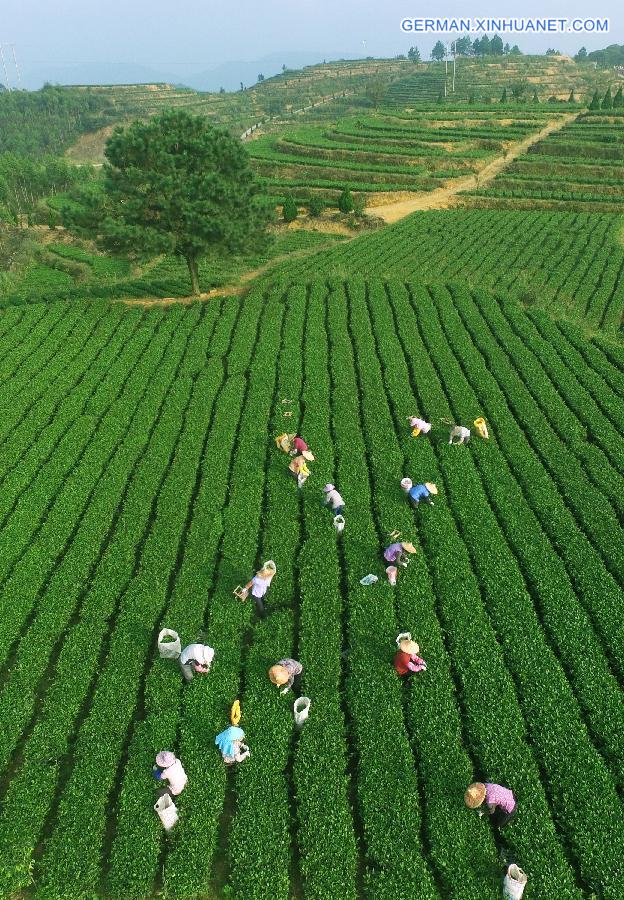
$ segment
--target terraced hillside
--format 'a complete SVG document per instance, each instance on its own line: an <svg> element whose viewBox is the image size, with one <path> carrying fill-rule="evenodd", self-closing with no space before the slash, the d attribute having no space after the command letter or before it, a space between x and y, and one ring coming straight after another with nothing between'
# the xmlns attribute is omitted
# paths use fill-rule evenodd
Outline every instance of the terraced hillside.
<svg viewBox="0 0 624 900"><path fill-rule="evenodd" d="M425 106L412 113L389 112L345 118L330 126L305 126L258 138L248 146L256 170L270 193L280 200L290 192L302 201L316 194L334 202L345 187L364 197L369 205L375 205L377 195L389 192L411 192L432 191L453 179L476 172L496 155L504 154L506 148L541 128L562 113L549 109L484 107L470 110L454 107Z"/></svg>
<svg viewBox="0 0 624 900"><path fill-rule="evenodd" d="M1 519L0 894L62 900L163 897L330 898L492 900L500 896L499 836L462 804L463 789L477 775L513 786L520 808L502 841L528 871L531 898L621 897L624 759L622 549L624 359L619 345L585 339L581 332L461 285L435 287L351 278L265 286L240 299L149 311L76 303L39 304L0 311L2 406ZM177 750L189 776L175 833L166 841L153 810L153 755L164 746ZM162 624L177 629L186 643L203 630L217 654L210 674L184 687L177 667L156 655L156 636ZM280 696L265 676L270 663L289 654L301 660L312 715L300 734L293 731L292 700ZM444 429L414 441L405 420L417 410L432 419L488 417L491 439L449 448ZM312 477L299 493L272 439L286 424L301 431L317 454ZM417 545L419 554L393 590L385 580L365 588L358 581L369 570L383 576L381 551L393 528ZM252 756L235 772L226 770L213 743L238 696ZM278 563L265 621L232 596L232 589L269 555ZM426 673L400 684L391 665L395 636L410 629L429 665ZM411 512L398 485L404 474L439 484L436 506ZM346 498L346 530L338 541L319 489L331 479Z"/></svg>
<svg viewBox="0 0 624 900"><path fill-rule="evenodd" d="M578 99L589 101L595 89L603 91L619 82L619 76L612 70L596 70L592 63L577 63L569 57L537 56L507 56L503 57L469 58L457 57L454 87L453 91L452 64L438 63L433 62L420 65L401 78L394 80L389 90L387 101L401 107L408 107L415 103L432 102L445 93L445 81L447 95L454 100L467 100L472 96L476 101L491 100L498 101L505 88L510 96L515 84L525 84L525 94L530 98L536 90L540 100L545 101L552 97L562 100L567 100L572 89Z"/></svg>
<svg viewBox="0 0 624 900"><path fill-rule="evenodd" d="M293 261L278 272L284 277L310 280L320 276L343 277L355 273L387 279L413 279L430 283L461 279L475 286L507 291L528 305L541 307L552 313L613 334L621 333L624 315L624 235L621 217L614 215L530 211L502 212L490 210L421 211L381 231L317 254L309 260Z"/></svg>
<svg viewBox="0 0 624 900"><path fill-rule="evenodd" d="M487 204L494 198L496 206L515 208L543 206L552 208L624 212L624 200L622 192L624 181L624 112L613 109L610 114L606 111L587 111L555 133L530 148L528 153L518 158L484 189L471 192L477 199L475 205Z"/></svg>

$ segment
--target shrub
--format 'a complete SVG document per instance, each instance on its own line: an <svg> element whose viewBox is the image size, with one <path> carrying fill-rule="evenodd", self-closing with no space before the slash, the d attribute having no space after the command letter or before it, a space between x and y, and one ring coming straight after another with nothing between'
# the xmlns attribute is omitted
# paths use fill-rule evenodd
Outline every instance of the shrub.
<svg viewBox="0 0 624 900"><path fill-rule="evenodd" d="M310 200L308 206L309 215L316 218L320 216L326 207L326 204L323 198L318 196L313 196Z"/></svg>
<svg viewBox="0 0 624 900"><path fill-rule="evenodd" d="M338 201L338 207L341 213L351 213L354 209L354 203L352 195L349 189L344 189L341 194Z"/></svg>
<svg viewBox="0 0 624 900"><path fill-rule="evenodd" d="M292 195L288 195L285 199L282 209L282 213L284 222L289 223L297 219L298 213L298 209L297 204Z"/></svg>

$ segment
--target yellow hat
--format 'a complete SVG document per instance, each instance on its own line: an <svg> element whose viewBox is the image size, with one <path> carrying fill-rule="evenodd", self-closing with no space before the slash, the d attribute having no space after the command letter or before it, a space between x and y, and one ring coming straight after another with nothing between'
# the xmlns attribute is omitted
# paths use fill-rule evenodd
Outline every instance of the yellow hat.
<svg viewBox="0 0 624 900"><path fill-rule="evenodd" d="M402 549L411 554L416 554L417 550L412 543L408 542L403 542L401 545Z"/></svg>
<svg viewBox="0 0 624 900"><path fill-rule="evenodd" d="M482 804L486 796L486 789L484 784L476 782L470 785L465 792L464 797L466 806L471 809L476 809Z"/></svg>
<svg viewBox="0 0 624 900"><path fill-rule="evenodd" d="M410 639L405 639L400 641L399 648L401 651L410 655L417 655L420 650L419 645L414 641Z"/></svg>
<svg viewBox="0 0 624 900"><path fill-rule="evenodd" d="M284 684L288 681L289 675L287 669L283 666L277 664L270 667L268 671L269 678L272 683L277 686L280 686Z"/></svg>
<svg viewBox="0 0 624 900"><path fill-rule="evenodd" d="M437 486L433 483L425 482L425 486L430 493L434 495L438 495L438 490Z"/></svg>
<svg viewBox="0 0 624 900"><path fill-rule="evenodd" d="M302 455L306 460L310 461L314 461L315 458L313 454L308 450L304 450L303 452L302 450Z"/></svg>

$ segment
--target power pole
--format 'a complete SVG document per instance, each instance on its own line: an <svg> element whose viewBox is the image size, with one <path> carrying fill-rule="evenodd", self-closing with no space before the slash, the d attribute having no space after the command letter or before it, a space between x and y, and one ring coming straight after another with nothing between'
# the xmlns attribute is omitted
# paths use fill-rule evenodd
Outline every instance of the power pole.
<svg viewBox="0 0 624 900"><path fill-rule="evenodd" d="M17 88L21 90L21 79L15 49L15 45L11 43L12 54L16 73L17 79Z"/></svg>
<svg viewBox="0 0 624 900"><path fill-rule="evenodd" d="M444 93L444 97L447 98L447 91L448 69L448 50L445 46L445 70Z"/></svg>
<svg viewBox="0 0 624 900"><path fill-rule="evenodd" d="M0 58L2 66L4 73L5 85L8 91L10 90L10 86L8 77L8 73L3 49L4 45L0 44Z"/></svg>

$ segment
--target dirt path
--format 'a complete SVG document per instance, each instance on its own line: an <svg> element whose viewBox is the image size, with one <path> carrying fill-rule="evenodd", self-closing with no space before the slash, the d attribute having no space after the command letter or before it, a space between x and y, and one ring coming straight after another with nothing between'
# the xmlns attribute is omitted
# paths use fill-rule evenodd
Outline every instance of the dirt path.
<svg viewBox="0 0 624 900"><path fill-rule="evenodd" d="M454 204L455 198L460 192L483 186L491 181L513 161L531 146L576 118L579 113L571 113L550 122L540 131L511 146L505 155L498 157L485 166L479 173L455 179L448 185L433 191L414 195L411 199L405 199L383 205L370 207L368 211L372 214L381 218L388 224L395 222L416 211L450 208Z"/></svg>

